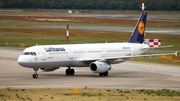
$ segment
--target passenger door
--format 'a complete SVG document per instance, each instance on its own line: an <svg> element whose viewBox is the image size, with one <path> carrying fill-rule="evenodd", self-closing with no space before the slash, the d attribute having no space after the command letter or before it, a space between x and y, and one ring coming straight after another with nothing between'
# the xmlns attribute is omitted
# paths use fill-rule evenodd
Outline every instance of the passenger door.
<svg viewBox="0 0 180 101"><path fill-rule="evenodd" d="M45 61L46 59L46 51L42 48L40 48L41 54L40 55L42 56L42 60Z"/></svg>

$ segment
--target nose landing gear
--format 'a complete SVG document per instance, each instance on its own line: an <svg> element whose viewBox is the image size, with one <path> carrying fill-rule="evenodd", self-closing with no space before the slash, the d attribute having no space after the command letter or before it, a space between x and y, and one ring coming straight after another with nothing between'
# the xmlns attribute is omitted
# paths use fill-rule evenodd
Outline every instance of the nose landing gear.
<svg viewBox="0 0 180 101"><path fill-rule="evenodd" d="M32 77L34 78L38 78L38 74L36 73L37 74L33 74Z"/></svg>
<svg viewBox="0 0 180 101"><path fill-rule="evenodd" d="M33 68L33 69L35 72L36 73L31 76L34 78L38 78L37 70L38 72L39 68L38 68Z"/></svg>

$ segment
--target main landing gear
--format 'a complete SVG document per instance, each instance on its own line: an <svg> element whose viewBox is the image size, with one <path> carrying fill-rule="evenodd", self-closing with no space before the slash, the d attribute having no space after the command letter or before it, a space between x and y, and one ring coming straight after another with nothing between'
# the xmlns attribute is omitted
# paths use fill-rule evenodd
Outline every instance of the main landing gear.
<svg viewBox="0 0 180 101"><path fill-rule="evenodd" d="M74 75L75 74L75 70L73 69L70 68L72 67L68 67L68 69L66 69L66 73L65 71L66 75Z"/></svg>
<svg viewBox="0 0 180 101"><path fill-rule="evenodd" d="M38 68L33 68L33 69L35 72L36 73L31 76L34 78L38 78L37 70L38 72L39 68Z"/></svg>
<svg viewBox="0 0 180 101"><path fill-rule="evenodd" d="M99 73L99 76L108 76L108 71L104 73Z"/></svg>

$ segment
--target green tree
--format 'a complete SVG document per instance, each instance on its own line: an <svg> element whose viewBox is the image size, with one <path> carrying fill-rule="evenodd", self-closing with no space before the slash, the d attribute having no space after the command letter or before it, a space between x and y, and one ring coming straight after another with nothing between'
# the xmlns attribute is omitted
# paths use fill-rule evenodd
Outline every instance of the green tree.
<svg viewBox="0 0 180 101"><path fill-rule="evenodd" d="M4 4L1 0L0 3L0 8L3 8Z"/></svg>
<svg viewBox="0 0 180 101"><path fill-rule="evenodd" d="M141 2L141 0L0 0L0 7L3 8L37 8L54 9L93 9L110 10L140 10ZM145 0L145 6L147 7L146 10L180 10L180 4L179 0Z"/></svg>

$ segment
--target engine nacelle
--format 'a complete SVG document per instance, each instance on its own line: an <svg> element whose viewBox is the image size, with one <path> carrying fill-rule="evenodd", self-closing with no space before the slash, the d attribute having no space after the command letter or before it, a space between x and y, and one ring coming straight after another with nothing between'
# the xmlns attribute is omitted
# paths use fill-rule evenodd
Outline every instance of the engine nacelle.
<svg viewBox="0 0 180 101"><path fill-rule="evenodd" d="M92 62L89 66L92 72L93 71L95 73L104 73L110 70L111 69L111 65L108 64L104 62L100 62L96 61L97 62Z"/></svg>
<svg viewBox="0 0 180 101"><path fill-rule="evenodd" d="M47 72L53 71L57 69L59 69L59 67L55 67L51 68L40 68L42 71Z"/></svg>

